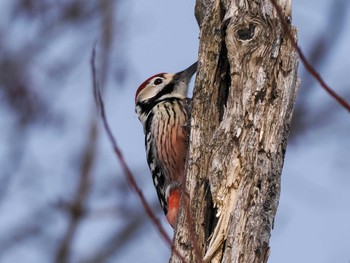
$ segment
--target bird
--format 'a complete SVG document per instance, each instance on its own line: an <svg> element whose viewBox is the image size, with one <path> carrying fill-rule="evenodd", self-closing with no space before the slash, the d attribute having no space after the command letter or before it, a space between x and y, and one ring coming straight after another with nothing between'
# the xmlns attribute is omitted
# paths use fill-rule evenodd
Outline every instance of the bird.
<svg viewBox="0 0 350 263"><path fill-rule="evenodd" d="M167 73L160 73L146 79L138 88L135 95L135 111L138 118L142 124L145 137L145 143L146 157L160 204L170 225L174 228L180 207L180 203L182 192L182 186L185 181L185 164L187 156L189 133L189 123L190 113L189 100L187 96L190 80L197 70L197 61L186 69L175 74Z"/></svg>

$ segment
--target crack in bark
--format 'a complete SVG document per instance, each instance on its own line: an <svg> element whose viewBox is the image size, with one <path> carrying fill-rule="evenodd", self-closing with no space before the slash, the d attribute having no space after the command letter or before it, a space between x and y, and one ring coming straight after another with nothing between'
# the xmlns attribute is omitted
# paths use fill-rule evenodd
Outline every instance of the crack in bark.
<svg viewBox="0 0 350 263"><path fill-rule="evenodd" d="M222 121L225 108L226 107L230 89L231 85L230 66L227 60L227 50L226 46L225 41L222 41L221 53L218 64L218 71L220 75L219 78L220 83L219 86L219 90L217 100L217 104L219 112L219 119L220 123Z"/></svg>
<svg viewBox="0 0 350 263"><path fill-rule="evenodd" d="M205 234L206 243L209 244L209 240L210 236L215 228L218 221L218 219L216 216L217 210L214 206L213 208L213 202L208 180L205 180L204 184L205 190L206 188L206 193L207 207L210 208L208 213L206 215L206 221L208 225L209 226L205 229L207 230Z"/></svg>

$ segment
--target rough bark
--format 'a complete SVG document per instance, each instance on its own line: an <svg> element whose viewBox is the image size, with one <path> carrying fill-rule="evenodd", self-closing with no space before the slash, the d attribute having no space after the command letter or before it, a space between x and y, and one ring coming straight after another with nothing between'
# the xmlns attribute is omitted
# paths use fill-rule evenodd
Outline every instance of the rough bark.
<svg viewBox="0 0 350 263"><path fill-rule="evenodd" d="M280 179L291 119L299 83L297 75L297 57L290 42L285 35L275 10L268 0L196 0L196 17L201 28L200 35L199 66L193 98L189 154L187 162L187 178L183 206L175 230L174 245L188 262L266 262L269 254L269 238L278 204L280 192ZM291 0L277 0L283 9L286 21L291 22ZM169 262L181 262L174 252Z"/></svg>

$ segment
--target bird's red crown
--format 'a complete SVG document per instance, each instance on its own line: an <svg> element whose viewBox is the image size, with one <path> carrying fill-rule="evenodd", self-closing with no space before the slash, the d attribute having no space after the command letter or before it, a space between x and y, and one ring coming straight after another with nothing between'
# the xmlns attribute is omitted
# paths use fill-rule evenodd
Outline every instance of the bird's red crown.
<svg viewBox="0 0 350 263"><path fill-rule="evenodd" d="M150 77L143 82L138 88L135 95L135 103L136 101L136 100L140 92L144 89L151 79L155 78L156 77L160 77L164 75L165 74L167 73L159 73L155 75Z"/></svg>

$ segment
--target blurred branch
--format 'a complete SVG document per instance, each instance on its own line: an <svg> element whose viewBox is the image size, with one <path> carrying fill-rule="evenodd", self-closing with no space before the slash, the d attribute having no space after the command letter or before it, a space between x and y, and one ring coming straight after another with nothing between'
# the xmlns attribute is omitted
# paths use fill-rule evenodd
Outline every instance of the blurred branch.
<svg viewBox="0 0 350 263"><path fill-rule="evenodd" d="M97 253L92 256L89 256L88 259L81 260L80 262L85 263L100 263L106 261L123 249L126 245L130 244L129 242L145 224L144 216L144 212L142 210L138 210L132 209L132 211L123 211L123 208L117 209L112 208L104 211L100 211L92 212L91 215L92 217L97 216L104 215L112 213L120 215L119 218L128 218L128 220L122 220L126 224L122 227L122 231L118 231L113 234L104 242L100 246ZM154 200L154 201L151 205L153 211L159 208L158 200Z"/></svg>
<svg viewBox="0 0 350 263"><path fill-rule="evenodd" d="M310 62L306 58L300 47L298 45L294 37L292 32L289 30L289 26L285 20L281 7L277 4L275 0L270 0L270 1L276 10L284 31L298 54L300 59L304 65L305 67L309 72L319 83L328 94L332 97L343 107L350 112L350 104L346 101L340 96L332 89L328 85L323 79Z"/></svg>
<svg viewBox="0 0 350 263"><path fill-rule="evenodd" d="M83 151L83 157L80 169L80 179L76 194L73 203L70 205L68 210L70 218L69 224L66 232L59 247L56 257L56 262L59 263L68 262L73 240L79 226L79 225L84 218L85 214L86 205L90 188L90 182L91 172L95 158L96 149L97 141L97 132L98 132L95 114L93 114L92 120L90 126L90 130L88 135L86 148Z"/></svg>
<svg viewBox="0 0 350 263"><path fill-rule="evenodd" d="M43 121L48 128L47 121L52 121L50 107L57 108L56 98L58 93L66 88L66 84L79 66L79 62L86 58L83 53L91 51L85 48L90 41L93 34L101 32L99 36L103 44L101 64L102 83L107 79L109 65L112 60L111 52L114 34L115 6L116 0L90 1L81 0L55 1L18 0L16 1L7 1L9 18L0 27L0 95L1 105L9 115L9 124L15 122L22 126L19 129L10 125L3 131L18 139L14 142L7 140L4 149L6 158L2 160L4 176L0 175L1 183L0 201L12 187L8 187L16 174L15 170L20 166L21 156L26 162L26 157L32 153L32 146L24 147L26 142L30 143L43 135L30 127L37 121ZM74 241L79 227L86 216L87 203L91 193L91 174L95 159L95 153L97 145L98 128L95 113L91 118L89 131L83 131L87 140L82 150L79 163L79 176L72 203L65 206L68 217L67 226L63 233L54 233L63 238L55 249L56 262L67 262L70 258ZM16 228L7 238L14 241L32 237L38 233L42 235L47 231L47 226L26 227L26 221L18 227L19 233ZM28 186L16 185L16 190L25 193L33 190ZM47 145L43 145L41 149L46 155ZM71 149L66 149L68 155ZM70 119L70 115L63 118ZM58 49L60 54L56 55Z"/></svg>
<svg viewBox="0 0 350 263"><path fill-rule="evenodd" d="M28 65L28 61L23 60L23 58L16 55L7 54L3 51L0 54L0 87L2 87L1 92L3 96L2 100L17 114L19 123L22 128L36 120L41 116L45 115L48 110L46 102L42 99L41 95L36 92L29 78L27 69Z"/></svg>
<svg viewBox="0 0 350 263"><path fill-rule="evenodd" d="M11 250L15 250L21 243L27 241L33 243L33 239L42 239L45 235L45 231L44 226L48 226L48 224L51 228L54 223L55 217L53 214L54 211L51 206L46 205L37 207L33 208L33 206L30 211L28 216L24 216L19 220L15 220L13 226L8 226L1 232L0 241L0 262L4 262L1 257ZM49 249L49 244L46 242L45 250L48 251ZM50 241L52 241L52 237L50 236Z"/></svg>
<svg viewBox="0 0 350 263"><path fill-rule="evenodd" d="M123 227L121 231L112 236L106 243L105 241L105 246L95 255L91 258L87 260L81 262L88 263L98 263L105 262L108 258L122 249L127 244L127 240L130 240L135 234L143 225L144 218L142 214L140 213L128 219L127 225Z"/></svg>
<svg viewBox="0 0 350 263"><path fill-rule="evenodd" d="M28 239L32 239L33 237L42 235L44 231L41 225L39 224L31 224L29 225L22 225L9 235L6 240L0 241L0 255L2 255L6 252L15 247L18 246L19 243L23 242Z"/></svg>
<svg viewBox="0 0 350 263"><path fill-rule="evenodd" d="M342 36L342 32L347 24L346 23L347 13L346 11L350 2L350 1L339 0L335 0L331 5L325 29L321 31L319 36L313 40L313 44L311 44L312 49L308 52L309 54L309 60L312 65L316 68L321 68L326 61L327 56L334 50L334 48L338 43ZM305 70L302 77L301 77L303 81L302 86L307 87L311 86L312 82L309 74L305 74ZM301 89L302 92L306 92L312 89ZM329 32L332 32L331 39L329 36Z"/></svg>
<svg viewBox="0 0 350 263"><path fill-rule="evenodd" d="M46 23L42 24L46 28L55 25L60 25L64 23L81 23L90 20L92 16L96 14L96 10L98 9L99 1L87 1L81 0L59 1L50 1L24 0L20 0L15 3L12 13L12 19L18 19L18 17L22 17L30 19L34 17L37 18L44 19Z"/></svg>
<svg viewBox="0 0 350 263"><path fill-rule="evenodd" d="M347 12L350 1L345 0L336 0L331 6L326 25L327 26L313 42L311 50L309 52L309 60L315 68L320 69L324 67L328 68L326 62L330 54L335 51L335 47L341 39L342 33L346 25ZM290 139L292 142L294 138L307 130L324 125L328 125L338 111L337 110L338 105L329 103L325 104L314 113L318 116L311 116L307 114L309 97L311 91L314 89L309 88L315 84L315 79L304 70L301 77L302 80L296 107L293 115L293 119L291 129ZM344 94L344 98L350 98L350 93L348 92ZM346 86L338 89L341 90L346 90ZM332 38L329 37L329 32L332 32Z"/></svg>
<svg viewBox="0 0 350 263"><path fill-rule="evenodd" d="M1 206L11 188L11 184L17 177L16 175L26 151L27 145L28 135L25 131L21 130L19 131L17 130L9 135L10 138L7 138L7 143L12 147L8 147L6 153L5 158L2 159L0 164L2 168L0 171L0 180L1 182L0 187L0 204ZM12 165L5 165L10 164Z"/></svg>
<svg viewBox="0 0 350 263"><path fill-rule="evenodd" d="M9 21L0 26L0 96L3 95L2 99L16 115L18 117L18 121L23 127L36 121L41 120L48 115L50 104L44 96L48 87L38 85L37 80L49 75L52 80L58 72L60 83L62 83L61 77L66 75L84 56L78 56L76 50L48 65L39 72L32 72L39 65L33 65L41 55L51 48L54 42L65 37L67 33L66 26L75 26L78 32L84 32L84 28L91 28L91 26L99 17L96 11L100 9L102 4L98 0L92 1L75 0L67 1L47 1L25 0L18 0L13 3L10 9ZM28 25L29 34L22 34L18 35L15 45L13 42L13 32L24 23ZM78 52L82 50L80 43ZM50 87L53 93L55 90Z"/></svg>
<svg viewBox="0 0 350 263"><path fill-rule="evenodd" d="M114 21L114 6L115 2L110 0L101 0L100 10L102 19L101 29L102 37L101 35L102 41L102 52L101 56L102 60L101 69L100 73L101 87L104 87L107 80L107 74L111 56L110 49L113 43Z"/></svg>

